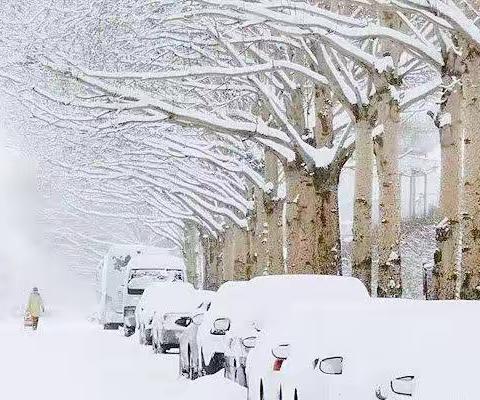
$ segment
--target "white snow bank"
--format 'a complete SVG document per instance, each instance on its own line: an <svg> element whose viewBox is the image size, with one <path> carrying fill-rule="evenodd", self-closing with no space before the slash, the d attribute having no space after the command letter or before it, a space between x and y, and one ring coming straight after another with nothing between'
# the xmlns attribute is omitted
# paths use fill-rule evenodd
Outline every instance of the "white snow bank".
<svg viewBox="0 0 480 400"><path fill-rule="evenodd" d="M194 381L190 381L185 379L182 383L183 391L179 395L178 400L201 400L205 399L234 400L246 400L246 389L230 380L224 379L224 369L217 373L218 374L203 377Z"/></svg>

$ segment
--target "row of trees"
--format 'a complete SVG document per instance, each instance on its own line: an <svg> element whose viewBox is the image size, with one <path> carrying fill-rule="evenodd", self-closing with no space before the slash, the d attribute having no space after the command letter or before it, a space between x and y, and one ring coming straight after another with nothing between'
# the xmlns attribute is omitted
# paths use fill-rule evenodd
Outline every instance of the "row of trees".
<svg viewBox="0 0 480 400"><path fill-rule="evenodd" d="M480 299L480 161L478 157L480 29L476 27L478 4L449 0L354 0L348 1L268 0L110 1L94 2L85 0L60 9L49 3L4 6L7 47L16 57L4 67L3 77L8 89L64 140L77 139L67 167L75 170L85 188L73 195L84 202L86 210L140 218L147 227L186 249L190 259L195 256L192 245L205 255L205 279L211 287L225 280L267 273L301 273L342 274L338 197L340 172L353 155L355 167L352 273L371 288L373 266L378 267L378 286L372 289L381 297L402 296L402 263L400 243L400 182L398 162L404 111L416 110L427 101L438 104L429 112L440 133L442 152L442 188L432 297ZM378 236L373 235L372 190L375 172L380 187ZM59 142L55 155L65 147ZM373 262L376 247L379 261Z"/></svg>

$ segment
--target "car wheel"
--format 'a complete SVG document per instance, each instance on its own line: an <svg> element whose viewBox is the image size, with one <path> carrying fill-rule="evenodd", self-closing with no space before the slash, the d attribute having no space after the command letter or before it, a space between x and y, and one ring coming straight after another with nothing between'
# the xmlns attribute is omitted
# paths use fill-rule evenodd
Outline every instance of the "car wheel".
<svg viewBox="0 0 480 400"><path fill-rule="evenodd" d="M261 381L260 384L260 395L259 399L261 400L265 400L264 392L263 381Z"/></svg>
<svg viewBox="0 0 480 400"><path fill-rule="evenodd" d="M282 400L283 399L282 388L280 387L278 400Z"/></svg>
<svg viewBox="0 0 480 400"><path fill-rule="evenodd" d="M299 399L297 389L295 389L294 396L294 400L298 400Z"/></svg>
<svg viewBox="0 0 480 400"><path fill-rule="evenodd" d="M129 337L133 335L134 334L134 330L132 328L124 326L124 335L125 337Z"/></svg>

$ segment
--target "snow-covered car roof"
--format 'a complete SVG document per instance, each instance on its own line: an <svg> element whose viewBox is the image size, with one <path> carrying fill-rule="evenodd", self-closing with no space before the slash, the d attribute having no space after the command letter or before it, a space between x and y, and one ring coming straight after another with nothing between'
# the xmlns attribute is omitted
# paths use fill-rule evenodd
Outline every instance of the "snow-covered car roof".
<svg viewBox="0 0 480 400"><path fill-rule="evenodd" d="M160 269L164 268L167 269L186 270L184 259L180 257L174 256L166 252L157 251L159 252L152 254L143 254L133 258L127 267L130 269Z"/></svg>
<svg viewBox="0 0 480 400"><path fill-rule="evenodd" d="M268 295L278 296L279 292L284 290L288 297L297 297L303 299L311 295L315 299L340 299L345 300L350 299L354 300L369 297L367 290L360 280L352 277L317 275L270 275L253 278L250 282L251 287L256 291L263 296Z"/></svg>
<svg viewBox="0 0 480 400"><path fill-rule="evenodd" d="M250 309L251 317L264 325L269 321L282 320L283 316L292 305L297 303L301 304L306 303L312 304L313 306L341 302L361 302L371 300L365 287L358 279L349 277L313 275L273 275L254 278L250 281L249 298L257 306Z"/></svg>
<svg viewBox="0 0 480 400"><path fill-rule="evenodd" d="M107 253L113 256L120 255L122 256L131 253L144 254L167 254L174 255L177 251L176 249L162 248L153 246L149 246L138 244L115 244L110 247Z"/></svg>
<svg viewBox="0 0 480 400"><path fill-rule="evenodd" d="M147 287L140 301L138 306L143 308L148 312L159 312L163 313L179 311L180 312L192 311L198 304L198 293L190 283L180 282L165 282L163 283L154 283Z"/></svg>
<svg viewBox="0 0 480 400"><path fill-rule="evenodd" d="M221 285L216 294L209 311L205 314L204 323L209 326L211 325L216 318L230 318L234 321L238 321L244 313L246 313L249 308L248 303L249 299L248 294L249 283L245 281L230 281Z"/></svg>
<svg viewBox="0 0 480 400"><path fill-rule="evenodd" d="M472 316L480 314L480 303L470 302L435 302L404 300L371 300L370 302L329 304L324 306L298 305L292 307L286 314L288 318L277 322L276 326L271 325L263 334L260 342L266 352L280 344L290 344L289 367L299 370L308 366L316 359L341 356L349 359L345 371L351 384L354 380L362 387L362 380L371 384L388 383L394 378L409 375L416 376L422 386L420 398L451 399L442 395L442 389L438 389L438 379L450 382L447 387L452 381L467 387L469 381L474 381L473 364L480 356L480 350L472 350L471 346L480 325ZM458 335L458 326L462 326L462 332L471 332L468 337L463 337L459 344ZM470 366L466 360L472 360Z"/></svg>

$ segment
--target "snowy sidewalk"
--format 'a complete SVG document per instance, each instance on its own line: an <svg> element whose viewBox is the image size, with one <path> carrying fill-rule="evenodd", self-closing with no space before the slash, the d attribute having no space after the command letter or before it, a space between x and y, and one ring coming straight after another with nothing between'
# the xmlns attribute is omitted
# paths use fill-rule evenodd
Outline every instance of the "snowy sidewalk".
<svg viewBox="0 0 480 400"><path fill-rule="evenodd" d="M43 319L38 332L24 330L21 325L22 321L8 321L0 320L0 349L1 359L0 372L2 399L9 400L65 400L130 400L134 398L156 398L174 400L209 400L213 398L220 400L244 400L246 395L243 389L218 375L191 382L178 377L178 354L154 355L150 348L141 346L132 338L124 338L119 331L104 331L97 326L86 322L64 322Z"/></svg>

